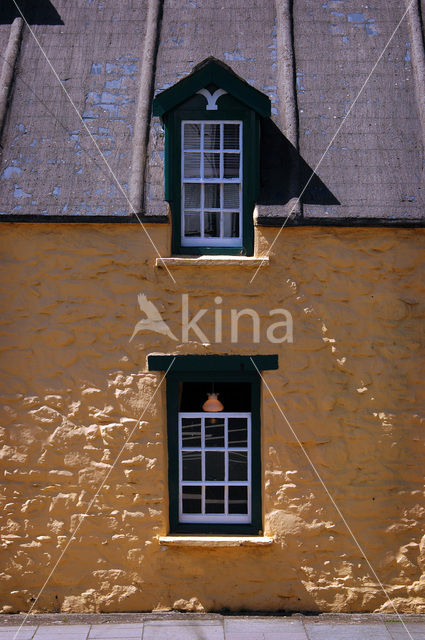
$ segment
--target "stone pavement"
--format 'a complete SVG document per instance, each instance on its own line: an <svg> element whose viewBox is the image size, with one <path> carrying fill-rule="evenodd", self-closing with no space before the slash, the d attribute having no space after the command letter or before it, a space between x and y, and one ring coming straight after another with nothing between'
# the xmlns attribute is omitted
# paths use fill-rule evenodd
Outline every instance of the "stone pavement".
<svg viewBox="0 0 425 640"><path fill-rule="evenodd" d="M334 614L278 616L224 616L217 614L167 614L131 614L31 615L17 635L24 616L20 615L0 615L0 640L425 640L425 615L402 615L408 631L395 615L351 614Z"/></svg>

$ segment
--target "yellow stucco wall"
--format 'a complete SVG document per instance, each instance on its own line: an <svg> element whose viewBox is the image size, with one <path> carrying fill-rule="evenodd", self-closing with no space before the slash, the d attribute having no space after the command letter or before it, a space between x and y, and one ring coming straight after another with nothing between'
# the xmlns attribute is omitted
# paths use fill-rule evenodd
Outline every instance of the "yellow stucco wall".
<svg viewBox="0 0 425 640"><path fill-rule="evenodd" d="M3 224L1 238L2 270L1 367L2 377L1 452L5 481L0 601L4 611L27 611L143 410L149 407L36 604L35 611L148 611L157 608L356 611L391 610L386 598L266 389L262 396L262 439L264 534L275 536L275 544L262 548L197 549L161 547L156 536L168 533L165 387L150 401L163 374L147 373L147 353L279 353L279 370L264 373L266 380L387 591L401 611L425 612L425 558L423 472L424 403L422 398L424 302L424 230L285 228L274 246L270 262L250 285L252 267L174 268L175 285L163 269L154 268L155 253L141 228L135 225L105 225ZM143 317L136 302L140 292L156 305L173 332L180 336L181 292L189 293L191 313L208 306L211 310L200 323L212 344L179 343L159 334L140 332L129 343L135 324ZM222 344L213 344L214 296L221 295L224 318L231 308L251 307L260 313L262 324L261 343L253 345L249 321L242 323L239 343L232 345L225 329ZM269 344L263 330L270 324L269 309L285 307L294 317L294 343ZM150 225L149 230L161 253L168 254L168 228ZM257 230L257 249L264 253L276 230Z"/></svg>

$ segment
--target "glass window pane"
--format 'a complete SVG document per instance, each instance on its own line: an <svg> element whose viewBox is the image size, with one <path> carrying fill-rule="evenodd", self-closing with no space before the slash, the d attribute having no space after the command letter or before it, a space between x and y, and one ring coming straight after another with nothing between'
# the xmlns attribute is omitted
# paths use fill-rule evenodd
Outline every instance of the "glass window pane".
<svg viewBox="0 0 425 640"><path fill-rule="evenodd" d="M239 237L239 216L240 218L239 212L228 213L224 212L223 215L223 237Z"/></svg>
<svg viewBox="0 0 425 640"><path fill-rule="evenodd" d="M182 474L183 480L202 480L201 473L201 452L192 452L182 451L182 467L183 465Z"/></svg>
<svg viewBox="0 0 425 640"><path fill-rule="evenodd" d="M247 486L230 486L228 490L228 508L229 514L248 514Z"/></svg>
<svg viewBox="0 0 425 640"><path fill-rule="evenodd" d="M224 138L223 145L225 149L240 149L239 132L239 124L224 124L224 129L223 136Z"/></svg>
<svg viewBox="0 0 425 640"><path fill-rule="evenodd" d="M204 177L209 178L220 177L220 153L204 153ZM234 155L233 153L228 155Z"/></svg>
<svg viewBox="0 0 425 640"><path fill-rule="evenodd" d="M220 237L220 213L206 212L204 218L204 237Z"/></svg>
<svg viewBox="0 0 425 640"><path fill-rule="evenodd" d="M190 214L192 213L186 213L184 217L184 236L189 237L200 237L201 234L200 215L199 213Z"/></svg>
<svg viewBox="0 0 425 640"><path fill-rule="evenodd" d="M184 178L200 178L200 153L184 153Z"/></svg>
<svg viewBox="0 0 425 640"><path fill-rule="evenodd" d="M200 149L201 131L201 124L197 124L186 123L184 126L184 149Z"/></svg>
<svg viewBox="0 0 425 640"><path fill-rule="evenodd" d="M217 418L206 418L205 423L205 447L224 447L225 442L224 439L224 420Z"/></svg>
<svg viewBox="0 0 425 640"><path fill-rule="evenodd" d="M202 511L202 487L198 486L182 486L182 509L183 513L200 514Z"/></svg>
<svg viewBox="0 0 425 640"><path fill-rule="evenodd" d="M238 447L247 447L247 434L248 436L247 427L247 418L228 418L228 444L229 448Z"/></svg>
<svg viewBox="0 0 425 640"><path fill-rule="evenodd" d="M182 444L183 448L188 447L201 447L201 418L182 418Z"/></svg>
<svg viewBox="0 0 425 640"><path fill-rule="evenodd" d="M220 208L220 184L206 184L204 188L205 189L204 198L204 204L205 208Z"/></svg>
<svg viewBox="0 0 425 640"><path fill-rule="evenodd" d="M224 481L224 452L212 451L207 451L205 454L205 462L206 466L205 475L205 479L208 481Z"/></svg>
<svg viewBox="0 0 425 640"><path fill-rule="evenodd" d="M204 149L220 149L220 124L205 124L204 129Z"/></svg>
<svg viewBox="0 0 425 640"><path fill-rule="evenodd" d="M184 184L184 209L200 209L201 184ZM234 186L233 184L229 186Z"/></svg>
<svg viewBox="0 0 425 640"><path fill-rule="evenodd" d="M240 155L235 153L224 153L224 178L239 178L239 173Z"/></svg>
<svg viewBox="0 0 425 640"><path fill-rule="evenodd" d="M224 487L220 486L207 486L205 489L205 513L224 513Z"/></svg>
<svg viewBox="0 0 425 640"><path fill-rule="evenodd" d="M228 455L229 455L229 459L228 480L247 480L247 452L235 452L231 451Z"/></svg>
<svg viewBox="0 0 425 640"><path fill-rule="evenodd" d="M240 184L224 184L223 187L224 195L223 193L224 201L224 209L239 209L240 205Z"/></svg>

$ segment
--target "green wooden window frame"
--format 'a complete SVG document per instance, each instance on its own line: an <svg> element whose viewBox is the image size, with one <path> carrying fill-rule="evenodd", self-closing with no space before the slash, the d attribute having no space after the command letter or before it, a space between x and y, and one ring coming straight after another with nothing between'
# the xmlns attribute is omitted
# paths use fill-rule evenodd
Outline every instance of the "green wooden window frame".
<svg viewBox="0 0 425 640"><path fill-rule="evenodd" d="M261 459L261 379L258 371L278 369L278 358L277 354L261 355L193 355L149 354L147 359L149 371L165 371L167 375L166 384L167 408L168 465L169 499L169 513L170 533L191 534L200 533L223 534L258 535L263 531L262 518L262 482ZM201 380L207 382L240 382L249 383L251 396L251 520L250 524L196 523L179 523L179 433L178 429L179 409L179 382L197 382Z"/></svg>
<svg viewBox="0 0 425 640"><path fill-rule="evenodd" d="M165 198L170 204L172 215L172 254L198 255L215 254L252 256L254 251L254 234L253 211L258 194L259 176L259 118L257 113L240 102L228 93L217 100L218 109L214 111L205 110L206 100L203 96L195 95L180 106L164 115L165 141ZM182 246L181 227L182 206L181 189L182 177L181 172L182 132L182 120L211 121L242 121L242 235L240 244L233 246L223 246L206 243L200 246Z"/></svg>
<svg viewBox="0 0 425 640"><path fill-rule="evenodd" d="M258 535L262 531L261 460L260 392L260 379L257 373L237 373L226 371L211 372L194 373L186 372L170 372L167 376L167 421L168 455L169 509L170 533L194 533ZM251 403L251 522L246 524L204 523L183 523L179 521L179 459L178 396L179 382L199 382L200 378L206 382L239 382L250 383Z"/></svg>
<svg viewBox="0 0 425 640"><path fill-rule="evenodd" d="M172 215L172 253L188 255L214 254L253 255L254 249L254 234L253 211L258 196L259 182L259 147L260 119L271 117L271 101L267 96L253 87L236 74L229 66L217 59L210 57L197 64L190 74L155 96L153 103L153 115L161 117L165 127L165 198L170 204ZM182 246L181 237L181 120L217 120L221 121L232 120L243 121L243 145L242 232L240 246L220 246L206 244L202 246ZM218 88L220 96L215 98L215 106L211 106L205 96L205 90L209 91L211 99Z"/></svg>

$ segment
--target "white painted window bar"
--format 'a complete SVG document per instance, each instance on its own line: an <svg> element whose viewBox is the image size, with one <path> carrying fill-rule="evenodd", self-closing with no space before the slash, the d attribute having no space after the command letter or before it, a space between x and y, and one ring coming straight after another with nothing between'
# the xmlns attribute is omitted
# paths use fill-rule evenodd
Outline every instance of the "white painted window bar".
<svg viewBox="0 0 425 640"><path fill-rule="evenodd" d="M179 521L183 523L251 523L251 413L224 412L214 413L204 412L200 413L184 412L179 414Z"/></svg>
<svg viewBox="0 0 425 640"><path fill-rule="evenodd" d="M190 120L182 122L182 150L181 154L182 198L182 208L181 233L183 246L199 246L207 244L213 246L238 246L242 241L242 121L200 121Z"/></svg>

